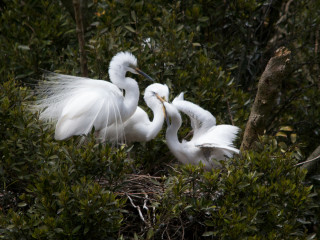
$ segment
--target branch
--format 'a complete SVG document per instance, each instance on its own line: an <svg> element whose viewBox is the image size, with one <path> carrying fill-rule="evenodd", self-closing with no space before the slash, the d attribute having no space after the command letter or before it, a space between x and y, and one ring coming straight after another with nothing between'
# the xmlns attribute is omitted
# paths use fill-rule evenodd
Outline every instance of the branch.
<svg viewBox="0 0 320 240"><path fill-rule="evenodd" d="M86 77L88 76L87 59L85 49L84 33L83 20L81 12L80 4L79 0L73 0L74 11L75 15L76 25L76 29L78 37L79 46L80 58L81 71L83 76Z"/></svg>
<svg viewBox="0 0 320 240"><path fill-rule="evenodd" d="M88 7L88 0L80 0L80 5L82 16L84 17L82 21L83 21L83 25L85 32L88 27L89 27L90 17L91 15L92 17L92 13ZM73 20L76 21L75 17L75 13L73 4L73 0L61 0L62 5L64 6L69 13Z"/></svg>
<svg viewBox="0 0 320 240"><path fill-rule="evenodd" d="M259 81L258 86L258 90L256 96L246 127L244 134L243 140L241 146L241 150L247 150L251 148L253 143L258 139L258 136L263 134L268 124L267 118L273 110L274 106L276 106L276 101L282 81L286 75L288 70L288 64L290 61L290 56L291 52L287 49L285 47L281 47L275 52L275 56L270 59Z"/></svg>
<svg viewBox="0 0 320 240"><path fill-rule="evenodd" d="M319 159L320 151L320 147L319 145L307 159L301 167L303 169L307 169L308 171L308 175L312 174L319 166Z"/></svg>

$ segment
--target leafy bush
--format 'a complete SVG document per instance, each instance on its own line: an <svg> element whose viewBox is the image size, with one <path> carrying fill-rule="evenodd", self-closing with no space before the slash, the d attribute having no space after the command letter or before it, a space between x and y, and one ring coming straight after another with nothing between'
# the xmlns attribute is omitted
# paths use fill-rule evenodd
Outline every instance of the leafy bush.
<svg viewBox="0 0 320 240"><path fill-rule="evenodd" d="M35 120L37 116L30 114L26 114L26 108L23 103L30 100L30 96L25 88L19 87L13 78L11 78L7 81L0 84L1 91L0 106L0 116L1 122L0 126L1 138L0 142L1 160L1 173L2 185L6 191L12 190L18 192L28 185L32 179L34 174L48 158L53 150L57 148L57 143L48 144L51 140L50 132L51 134L52 132L48 126L42 125Z"/></svg>
<svg viewBox="0 0 320 240"><path fill-rule="evenodd" d="M167 180L166 193L159 203L156 229L159 236L167 231L169 236L176 236L177 240L181 236L187 236L191 238L210 237L214 239L307 239L312 239L316 236L312 233L308 237L308 230L312 229L312 223L316 215L315 210L319 207L313 198L316 194L313 187L304 184L305 172L294 166L297 162L294 156L294 151L283 152L282 148L275 143L267 139L261 146L261 152L249 152L244 156L226 161L223 171L215 170L205 173L201 167L189 165L181 167L181 173L175 173Z"/></svg>
<svg viewBox="0 0 320 240"><path fill-rule="evenodd" d="M1 230L2 238L7 239L20 239L23 237L26 239L114 239L118 232L122 221L122 208L125 201L117 199L114 194L101 188L99 184L90 182L83 177L78 183L70 184L62 182L62 180L53 174L46 176L41 176L40 181L34 186L28 187L28 193L20 196L20 200L27 200L18 206L23 207L32 204L30 208L25 212L22 210L14 212L10 210L6 218L1 218L1 225L7 227Z"/></svg>

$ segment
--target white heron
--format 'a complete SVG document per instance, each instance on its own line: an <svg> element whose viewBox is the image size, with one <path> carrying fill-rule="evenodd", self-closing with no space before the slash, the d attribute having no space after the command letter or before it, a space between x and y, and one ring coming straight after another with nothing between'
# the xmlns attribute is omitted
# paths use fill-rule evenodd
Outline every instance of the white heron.
<svg viewBox="0 0 320 240"><path fill-rule="evenodd" d="M164 107L162 103L163 99L166 100L169 98L169 91L168 86L164 84L155 83L148 86L145 90L144 96L144 100L148 107L152 110L153 114L153 119L151 122L147 113L143 109L138 106L135 112L128 120L123 123L123 126L115 126L113 125L105 129L101 130L103 136L109 141L114 142L118 142L119 136L123 136L126 143L137 142L146 142L154 139L161 129L165 118L165 114Z"/></svg>
<svg viewBox="0 0 320 240"><path fill-rule="evenodd" d="M172 103L163 102L166 110L167 118L166 142L170 150L179 161L185 164L191 164L198 165L201 161L207 170L222 167L218 160L224 160L227 158L232 157L234 153L238 154L240 151L233 146L233 142L236 136L239 131L238 127L230 125L216 125L216 121L213 115L199 106L183 99L183 92L177 97L176 97ZM189 116L193 130L193 138L189 141L183 140L181 143L178 138L178 131L182 124L182 119L179 110Z"/></svg>
<svg viewBox="0 0 320 240"><path fill-rule="evenodd" d="M56 122L55 135L55 140L63 140L75 135L87 135L93 128L97 131L104 129L111 125L119 127L128 119L133 115L137 108L139 97L139 88L137 83L134 79L125 76L127 71L136 74L140 74L152 80L152 78L137 68L137 58L128 52L120 52L112 58L109 68L109 75L111 83L106 81L53 73L48 75L48 81L39 86L40 95L40 99L34 103L36 110L40 111L40 119L52 121ZM123 95L123 89L126 95Z"/></svg>

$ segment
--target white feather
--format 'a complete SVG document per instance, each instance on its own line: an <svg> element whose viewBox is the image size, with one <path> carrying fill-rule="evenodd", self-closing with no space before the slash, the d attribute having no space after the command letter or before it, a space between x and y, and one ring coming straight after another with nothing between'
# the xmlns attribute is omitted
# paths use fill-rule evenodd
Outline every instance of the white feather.
<svg viewBox="0 0 320 240"><path fill-rule="evenodd" d="M160 100L156 96L156 94L163 98L168 99L169 91L168 86L156 83L152 84L145 89L144 99L149 108L153 111L154 116L152 121L150 120L148 115L142 108L138 107L135 112L128 120L123 123L123 128L120 128L113 125L101 131L105 131L105 138L109 141L114 142L117 138L117 134L121 133L125 137L126 143L137 142L146 142L154 139L161 129L164 121L164 115L163 106Z"/></svg>
<svg viewBox="0 0 320 240"><path fill-rule="evenodd" d="M53 73L48 74L45 81L38 87L38 99L31 108L40 112L40 119L56 123L55 136L56 140L62 140L74 135L87 135L94 127L96 131L100 131L100 138L105 138L104 134L107 128L112 125L120 129L124 127L123 123L133 115L137 107L139 96L139 90L137 82L133 79L125 76L127 71L137 74L136 68L137 60L131 53L125 52L120 52L111 59L109 70L109 75L112 83L106 81L73 76ZM120 131L117 135L117 142L123 142L123 136ZM122 90L126 91L124 97ZM99 130L105 129L103 132Z"/></svg>
<svg viewBox="0 0 320 240"><path fill-rule="evenodd" d="M199 106L190 102L183 100L180 94L180 96L174 100L172 104L168 103L164 103L166 109L167 115L171 118L171 122L168 127L166 133L166 139L168 147L179 161L185 164L197 164L201 161L207 170L219 167L222 165L216 160L224 160L227 158L232 157L234 153L239 153L239 150L234 147L233 143L239 130L238 127L230 125L220 125L216 126L216 121L213 115ZM182 122L178 109L189 116L191 120L194 133L193 138L189 141L184 140L180 142L177 135L178 131L181 126Z"/></svg>

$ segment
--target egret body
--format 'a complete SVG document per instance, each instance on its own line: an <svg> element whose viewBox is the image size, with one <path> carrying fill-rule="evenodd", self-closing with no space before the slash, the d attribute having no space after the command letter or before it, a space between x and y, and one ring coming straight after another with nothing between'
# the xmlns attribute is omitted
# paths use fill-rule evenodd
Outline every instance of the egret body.
<svg viewBox="0 0 320 240"><path fill-rule="evenodd" d="M94 127L96 131L106 128L111 125L120 126L133 115L137 108L139 97L139 88L137 83L134 79L125 76L128 71L135 74L140 74L152 80L149 76L137 68L137 59L131 53L125 52L120 52L113 57L110 63L109 72L110 82L80 77L52 73L47 77L49 81L45 82L39 87L41 99L36 102L35 106L37 110L40 110L40 119L52 121L56 122L55 133L55 139L60 140L66 139L74 135L87 135Z"/></svg>
<svg viewBox="0 0 320 240"><path fill-rule="evenodd" d="M167 115L167 122L168 126L166 132L166 141L170 150L179 161L185 164L192 164L197 165L201 161L207 170L221 167L221 164L216 160L224 160L227 158L232 157L234 153L239 153L239 150L233 147L233 142L239 130L238 127L230 125L216 125L216 121L213 115L199 106L183 99L183 94L180 94L173 102L172 104L165 102L163 103L165 107ZM189 116L193 130L193 138L189 141L183 140L181 143L178 138L178 131L182 124L182 119L179 110Z"/></svg>

